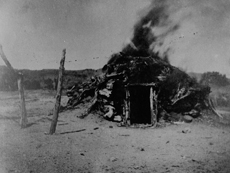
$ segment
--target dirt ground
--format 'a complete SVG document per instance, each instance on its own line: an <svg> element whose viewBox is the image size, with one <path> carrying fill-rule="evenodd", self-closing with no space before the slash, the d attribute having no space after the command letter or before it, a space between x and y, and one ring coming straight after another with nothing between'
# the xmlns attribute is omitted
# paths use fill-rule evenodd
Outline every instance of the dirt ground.
<svg viewBox="0 0 230 173"><path fill-rule="evenodd" d="M77 118L87 107L81 106L77 109L73 111L67 111L60 114L57 130L55 135L46 135L45 133L49 131L50 123L52 116L48 115L54 106L54 94L47 91L31 91L26 93L26 105L29 123L27 128L21 129L19 124L20 118L20 112L18 94L17 92L0 92L0 173L68 173L72 172L81 173L122 173L129 173L133 172L146 173L207 173L229 173L230 171L230 114L226 110L223 120L206 118L200 119L189 124L173 125L169 125L152 129L118 127L116 123L107 121L96 115L91 114L84 119ZM66 104L67 98L63 96L62 104Z"/></svg>

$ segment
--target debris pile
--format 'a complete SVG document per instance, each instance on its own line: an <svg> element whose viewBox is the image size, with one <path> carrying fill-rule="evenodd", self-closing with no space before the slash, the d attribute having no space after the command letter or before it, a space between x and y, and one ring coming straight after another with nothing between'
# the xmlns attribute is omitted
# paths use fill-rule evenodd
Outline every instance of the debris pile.
<svg viewBox="0 0 230 173"><path fill-rule="evenodd" d="M176 121L174 115L179 114L190 120L188 116L195 118L199 116L202 110L202 109L209 108L215 112L214 108L209 99L210 87L201 85L194 79L190 77L184 72L168 63L155 55L143 57L139 56L131 56L124 53L118 53L113 55L106 65L103 68L103 74L100 76L92 77L90 81L86 83L80 88L73 86L67 93L69 100L67 104L67 108L74 108L88 98L91 102L89 107L81 117L84 117L94 110L96 110L103 113L104 118L122 123L126 125L135 124L149 124L154 125L161 120Z"/></svg>

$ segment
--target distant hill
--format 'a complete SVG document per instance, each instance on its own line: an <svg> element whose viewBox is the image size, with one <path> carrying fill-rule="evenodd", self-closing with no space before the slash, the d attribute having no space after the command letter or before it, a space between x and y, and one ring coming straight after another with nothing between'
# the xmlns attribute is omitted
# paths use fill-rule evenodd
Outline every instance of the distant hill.
<svg viewBox="0 0 230 173"><path fill-rule="evenodd" d="M24 69L22 70L17 70L18 72L22 72L24 75L24 79L25 89L55 89L55 87L57 83L58 73L58 69L53 69L33 70ZM64 89L66 89L71 86L75 84L81 84L92 76L99 75L103 72L102 71L101 69L96 70L92 69L85 69L83 70L65 70L64 84L63 85ZM5 66L0 66L0 91L18 90L17 89L17 80L14 75L10 73L9 69ZM188 75L197 79L199 83L203 74L202 73L198 73L190 72ZM229 82L230 84L230 80L228 77Z"/></svg>
<svg viewBox="0 0 230 173"><path fill-rule="evenodd" d="M22 72L24 76L24 79L25 89L54 89L57 83L58 74L58 70L57 69L53 69L33 70L24 69L22 70L17 70L18 72ZM96 70L92 69L86 69L82 70L65 70L65 74L63 86L64 86L64 90L71 86L78 83L80 84L91 77L97 75L101 74L101 69ZM5 66L0 66L0 90L2 91L15 90L17 89L17 81L15 77L10 73L9 69Z"/></svg>
<svg viewBox="0 0 230 173"><path fill-rule="evenodd" d="M192 77L196 78L198 82L200 81L203 74L204 73L200 73L190 72L187 74L191 77ZM229 82L230 84L230 78L227 78L227 79Z"/></svg>

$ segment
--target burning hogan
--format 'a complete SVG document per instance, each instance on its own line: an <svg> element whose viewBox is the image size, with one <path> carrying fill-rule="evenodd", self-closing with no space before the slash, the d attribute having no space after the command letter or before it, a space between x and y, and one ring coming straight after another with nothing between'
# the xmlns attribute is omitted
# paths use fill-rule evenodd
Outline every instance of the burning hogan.
<svg viewBox="0 0 230 173"><path fill-rule="evenodd" d="M103 113L105 118L121 122L125 125L140 124L149 124L154 126L161 119L169 121L173 119L173 115L178 114L193 118L198 117L203 109L210 109L217 114L209 98L210 88L202 85L178 68L171 65L168 59L168 50L161 54L156 51L156 47L162 46L165 36L174 32L180 27L178 23L174 23L169 19L167 1L162 1L153 1L153 3L144 16L136 24L134 28L133 36L129 43L119 53L113 54L107 64L102 68L103 74L99 76L92 77L91 81L83 85L79 88L73 86L67 93L69 97L67 108L74 108L90 96L92 101L89 107L82 117L88 115L91 111L96 110ZM164 28L161 33L155 34L156 29Z"/></svg>

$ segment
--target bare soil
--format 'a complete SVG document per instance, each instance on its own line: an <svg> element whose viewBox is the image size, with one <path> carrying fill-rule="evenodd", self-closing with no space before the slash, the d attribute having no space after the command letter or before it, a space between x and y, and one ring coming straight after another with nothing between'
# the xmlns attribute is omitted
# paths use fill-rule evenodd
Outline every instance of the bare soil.
<svg viewBox="0 0 230 173"><path fill-rule="evenodd" d="M29 123L27 128L21 129L19 124L20 118L20 112L18 94L17 92L0 92L0 173L68 173L72 172L81 173L117 173L121 172L126 173L136 172L145 173L163 173L167 172L172 173L230 173L230 116L229 112L224 112L224 119L210 118L206 115L201 119L194 121L189 124L171 125L163 126L156 128L132 128L118 127L117 123L106 121L98 115L91 114L83 120L77 117L87 108L83 105L79 105L79 109L60 113L56 134L52 135L44 134L49 131L51 116L49 114L54 106L54 93L46 91L26 91L26 105ZM66 104L67 98L62 97L62 104Z"/></svg>

